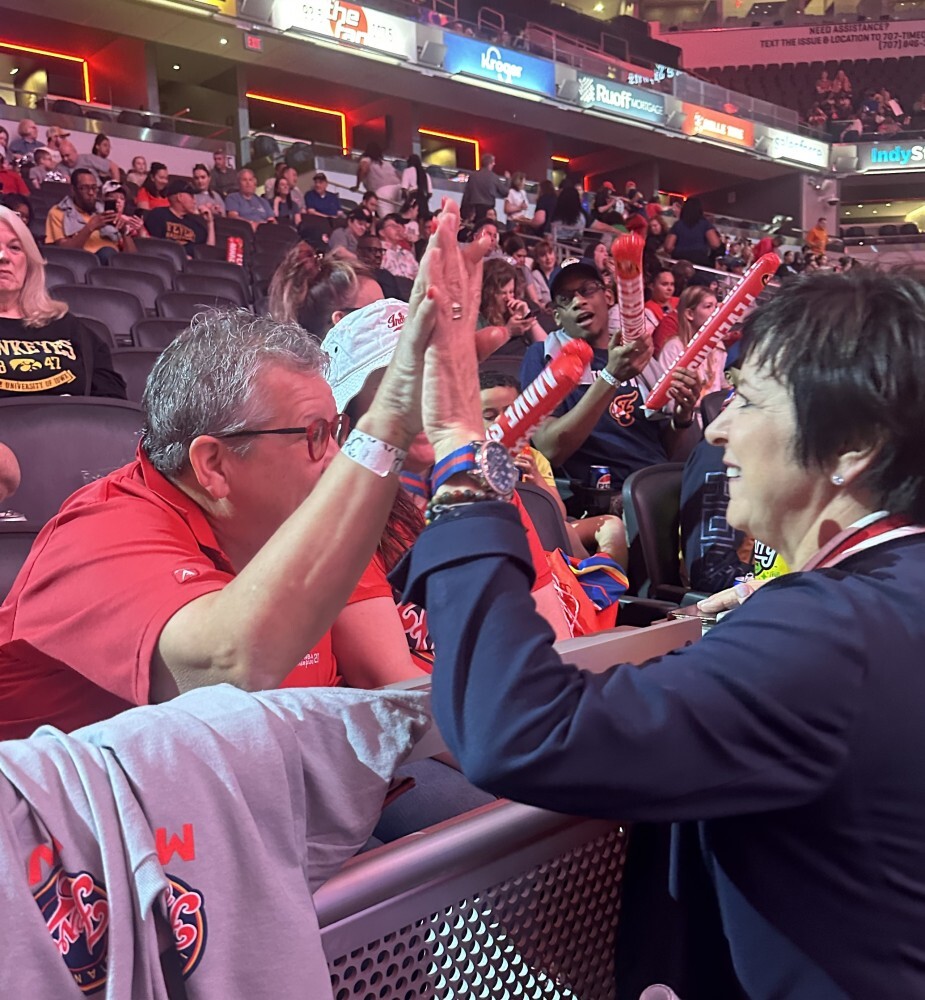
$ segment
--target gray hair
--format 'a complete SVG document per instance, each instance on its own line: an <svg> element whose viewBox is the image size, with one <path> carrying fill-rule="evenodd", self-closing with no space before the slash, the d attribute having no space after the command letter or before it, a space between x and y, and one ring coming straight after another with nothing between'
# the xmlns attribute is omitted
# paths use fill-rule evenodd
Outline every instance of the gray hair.
<svg viewBox="0 0 925 1000"><path fill-rule="evenodd" d="M146 416L141 440L142 448L154 467L164 475L178 474L188 462L189 445L198 435L231 433L269 418L270 399L261 399L258 386L260 373L269 366L281 366L294 371L326 377L328 360L318 341L296 323L280 322L270 317L257 317L244 310L213 310L196 314L189 327L170 344L158 358L147 381L142 401ZM242 455L252 442L243 440L231 446Z"/></svg>

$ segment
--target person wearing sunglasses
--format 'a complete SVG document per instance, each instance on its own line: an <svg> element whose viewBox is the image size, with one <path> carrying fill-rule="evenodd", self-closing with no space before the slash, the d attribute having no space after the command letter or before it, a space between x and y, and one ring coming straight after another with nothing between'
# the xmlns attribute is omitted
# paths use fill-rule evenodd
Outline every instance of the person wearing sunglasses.
<svg viewBox="0 0 925 1000"><path fill-rule="evenodd" d="M611 489L619 492L624 481L634 470L667 461L672 431L689 426L699 393L699 381L695 373L680 368L673 376L670 402L667 412L648 415L643 403L663 371L654 359L651 338L646 335L633 342L630 354L631 378L625 378L627 359L618 333L609 333L609 310L613 300L596 268L589 261L577 260L563 265L552 281L550 288L558 328L543 342L528 347L521 370L521 384L527 386L571 338L585 339L594 348L594 357L580 384L535 432L532 441L556 469L584 485L590 485L591 466L603 466L611 469Z"/></svg>
<svg viewBox="0 0 925 1000"><path fill-rule="evenodd" d="M191 688L227 682L247 690L337 683L338 677L330 646L330 629L372 559L392 510L404 458L419 429L425 349L434 322L435 304L421 292L409 311L393 364L386 369L380 393L349 434L325 378L327 356L301 326L240 311L203 312L158 358L144 393L145 424L135 461L74 494L44 529L0 611L0 658L6 678L0 722L0 739L25 737L44 722L68 731L140 704L161 702ZM448 372L431 368L424 394L443 394ZM433 242L454 247L453 211Z"/></svg>

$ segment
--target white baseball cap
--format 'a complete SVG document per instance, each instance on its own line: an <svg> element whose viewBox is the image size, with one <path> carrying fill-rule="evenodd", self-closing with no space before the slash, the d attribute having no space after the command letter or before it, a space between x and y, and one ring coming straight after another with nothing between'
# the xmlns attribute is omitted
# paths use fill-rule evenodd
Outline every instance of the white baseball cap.
<svg viewBox="0 0 925 1000"><path fill-rule="evenodd" d="M396 299L381 299L349 313L330 329L321 345L331 360L327 379L332 390L338 412L342 413L363 387L371 374L388 367L407 317L408 304Z"/></svg>

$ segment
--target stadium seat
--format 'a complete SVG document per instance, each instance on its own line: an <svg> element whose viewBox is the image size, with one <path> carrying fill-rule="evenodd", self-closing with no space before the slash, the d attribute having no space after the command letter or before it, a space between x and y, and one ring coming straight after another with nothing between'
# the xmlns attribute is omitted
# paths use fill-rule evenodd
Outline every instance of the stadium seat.
<svg viewBox="0 0 925 1000"><path fill-rule="evenodd" d="M70 269L74 275L75 284L86 283L88 271L101 267L99 258L94 254L82 250L67 248L46 244L40 244L39 249L46 261L50 263L62 264Z"/></svg>
<svg viewBox="0 0 925 1000"><path fill-rule="evenodd" d="M185 268L188 258L183 247L178 243L171 240L151 238L135 239L137 254L159 257L173 261L177 272Z"/></svg>
<svg viewBox="0 0 925 1000"><path fill-rule="evenodd" d="M496 353L491 355L479 364L479 368L481 372L495 372L512 376L519 380L522 363L522 358L511 355L499 355Z"/></svg>
<svg viewBox="0 0 925 1000"><path fill-rule="evenodd" d="M886 237L899 235L899 228L894 224L884 224L879 227L877 235Z"/></svg>
<svg viewBox="0 0 925 1000"><path fill-rule="evenodd" d="M181 319L147 318L135 323L132 329L133 340L137 348L161 352L181 333L188 329L188 321Z"/></svg>
<svg viewBox="0 0 925 1000"><path fill-rule="evenodd" d="M700 406L701 414L704 430L718 416L729 393L725 390L719 390L706 395L701 399Z"/></svg>
<svg viewBox="0 0 925 1000"><path fill-rule="evenodd" d="M105 323L118 344L131 345L131 331L133 324L144 317L144 307L136 295L120 289L93 287L85 285L60 285L55 290L55 297L66 302L75 315L98 319Z"/></svg>
<svg viewBox="0 0 925 1000"><path fill-rule="evenodd" d="M916 224L911 222L905 222L899 228L899 235L919 235L919 230Z"/></svg>
<svg viewBox="0 0 925 1000"><path fill-rule="evenodd" d="M27 558L41 525L32 522L0 520L0 602L4 599L9 592L15 579Z"/></svg>
<svg viewBox="0 0 925 1000"><path fill-rule="evenodd" d="M248 221L242 219L220 216L215 218L214 222L217 240L219 236L223 237L234 236L242 238L246 244L253 244L254 240L254 231Z"/></svg>
<svg viewBox="0 0 925 1000"><path fill-rule="evenodd" d="M0 425L3 429L3 440L16 454L21 467L22 481L15 495L15 508L32 521L43 524L56 513L62 502L73 492L89 482L132 460L143 423L141 407L128 401L89 397L46 396L40 399L0 399Z"/></svg>
<svg viewBox="0 0 925 1000"><path fill-rule="evenodd" d="M192 247L192 261L213 262L227 262L227 248L223 239L220 241L217 234L217 240L222 245L211 246L204 244L197 244ZM186 267L189 269L189 262Z"/></svg>
<svg viewBox="0 0 925 1000"><path fill-rule="evenodd" d="M292 227L285 225L273 225L263 224L255 231L255 249L258 254L262 249L282 245L286 248L293 245L299 241L299 233ZM317 227L325 232L330 232L331 224L329 220L308 216L311 221L308 225ZM305 219L302 226L306 224Z"/></svg>
<svg viewBox="0 0 925 1000"><path fill-rule="evenodd" d="M244 307L249 306L248 297L240 282L232 278L190 273L184 273L177 276L175 283L175 288L177 292L191 293L200 296L205 295L222 296L232 301L239 306Z"/></svg>
<svg viewBox="0 0 925 1000"><path fill-rule="evenodd" d="M46 262L45 269L45 283L46 289L50 290L61 284L72 284L76 282L76 277L71 269L66 265L62 263L56 263Z"/></svg>
<svg viewBox="0 0 925 1000"><path fill-rule="evenodd" d="M573 550L560 509L547 491L529 483L522 482L517 484L516 491L533 524L544 550L550 553L561 548L566 554L573 555Z"/></svg>
<svg viewBox="0 0 925 1000"><path fill-rule="evenodd" d="M117 289L129 292L137 297L147 312L153 315L156 309L156 298L167 290L160 276L152 273L146 274L139 271L102 267L88 274L88 284L95 287Z"/></svg>
<svg viewBox="0 0 925 1000"><path fill-rule="evenodd" d="M623 497L629 555L627 570L630 581L630 591L644 597L680 602L687 590L680 576L680 495L683 463L663 463L638 470L627 478L623 486Z"/></svg>
<svg viewBox="0 0 925 1000"><path fill-rule="evenodd" d="M235 281L239 284L242 290L249 296L250 292L250 286L247 272L244 268L232 263L222 260L210 260L194 259L189 262L185 274L190 275L205 275Z"/></svg>
<svg viewBox="0 0 925 1000"><path fill-rule="evenodd" d="M110 261L108 266L110 270L122 270L136 273L140 272L149 275L155 275L161 280L164 290L171 290L177 271L173 261L162 257L145 254L141 255L126 253L114 256Z"/></svg>
<svg viewBox="0 0 925 1000"><path fill-rule="evenodd" d="M157 305L158 315L163 318L189 321L199 312L211 309L233 309L238 308L237 303L230 299L217 295L181 292L168 292L159 297Z"/></svg>
<svg viewBox="0 0 925 1000"><path fill-rule="evenodd" d="M118 346L112 333L107 325L103 322L97 319L88 317L80 317L80 321L97 335L111 350Z"/></svg>
<svg viewBox="0 0 925 1000"><path fill-rule="evenodd" d="M864 237L866 234L862 226L849 226L846 233L847 238L855 238Z"/></svg>
<svg viewBox="0 0 925 1000"><path fill-rule="evenodd" d="M114 368L125 380L128 400L140 404L147 379L160 352L145 348L125 348L112 351L112 357Z"/></svg>

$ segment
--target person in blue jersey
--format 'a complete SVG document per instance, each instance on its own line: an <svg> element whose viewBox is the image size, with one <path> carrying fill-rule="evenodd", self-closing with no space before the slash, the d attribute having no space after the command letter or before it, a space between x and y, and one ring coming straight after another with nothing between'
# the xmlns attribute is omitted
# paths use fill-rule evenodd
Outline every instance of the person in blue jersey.
<svg viewBox="0 0 925 1000"><path fill-rule="evenodd" d="M552 280L550 288L558 328L543 342L528 347L521 369L521 386L530 384L554 355L572 338L584 339L594 348L594 358L581 383L533 434L534 446L545 455L555 469L574 480L588 485L591 466L605 466L611 470L611 490L621 490L624 479L637 469L667 461L674 431L690 426L701 385L695 373L682 368L672 377L671 402L664 413L646 414L643 403L663 371L653 357L651 337L642 336L628 349L619 346L620 336L609 331L609 310L613 302L595 266L583 260L565 264ZM616 366L624 364L624 357L631 361L631 367L622 378L615 378Z"/></svg>
<svg viewBox="0 0 925 1000"><path fill-rule="evenodd" d="M712 606L736 606L701 641L642 665L617 664L604 673L587 673L563 662L528 596L532 570L516 512L504 500L514 478L504 457L483 440L470 315L437 286L430 291L450 316L428 347L426 364L454 371L443 395L424 397L424 428L436 451L431 521L394 577L404 596L425 606L438 655L433 674L433 706L441 734L471 782L495 794L547 809L629 822L675 822L673 889L681 897L696 883L695 923L717 922L712 960L701 977L670 985L685 999L828 1000L925 995L925 725L924 615L925 557L925 287L915 277L866 271L848 275L818 273L789 283L747 318L736 399L707 429L707 439L722 449L730 493L728 523L776 548L793 571L765 584L742 604L724 594L711 598Z"/></svg>

